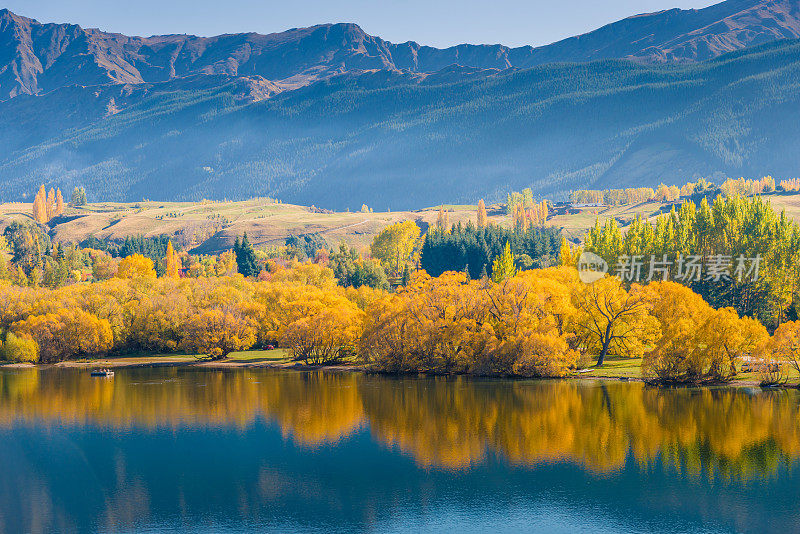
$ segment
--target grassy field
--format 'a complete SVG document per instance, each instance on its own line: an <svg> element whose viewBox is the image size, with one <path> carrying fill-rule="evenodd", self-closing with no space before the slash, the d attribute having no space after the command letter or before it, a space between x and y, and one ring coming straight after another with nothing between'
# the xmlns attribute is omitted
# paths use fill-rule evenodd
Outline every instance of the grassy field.
<svg viewBox="0 0 800 534"><path fill-rule="evenodd" d="M640 379L642 378L641 368L642 358L629 358L613 356L608 356L602 367L586 367L577 373L578 376L585 376L586 378L599 377L617 378Z"/></svg>
<svg viewBox="0 0 800 534"><path fill-rule="evenodd" d="M279 348L272 350L255 350L240 352L236 352L229 354L227 361L235 363L260 363L264 362L279 363L285 363L290 361L291 357L290 350Z"/></svg>

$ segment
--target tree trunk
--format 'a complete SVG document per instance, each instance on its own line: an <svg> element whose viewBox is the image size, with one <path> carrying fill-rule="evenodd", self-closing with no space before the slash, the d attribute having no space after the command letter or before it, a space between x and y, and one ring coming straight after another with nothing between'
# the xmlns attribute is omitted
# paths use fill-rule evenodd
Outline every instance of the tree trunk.
<svg viewBox="0 0 800 534"><path fill-rule="evenodd" d="M597 360L596 367L602 366L604 362L604 359L608 351L608 344L604 344L604 346L599 355Z"/></svg>
<svg viewBox="0 0 800 534"><path fill-rule="evenodd" d="M607 327L603 342L603 346L597 360L596 367L603 365L605 357L609 351L611 338L611 322Z"/></svg>

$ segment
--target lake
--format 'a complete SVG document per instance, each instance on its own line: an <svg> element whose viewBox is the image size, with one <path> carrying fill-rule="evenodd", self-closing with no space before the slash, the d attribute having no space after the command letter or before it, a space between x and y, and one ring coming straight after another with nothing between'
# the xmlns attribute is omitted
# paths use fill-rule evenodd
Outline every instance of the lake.
<svg viewBox="0 0 800 534"><path fill-rule="evenodd" d="M800 395L794 390L731 389L655 389L637 383L588 381L516 381L457 378L392 378L349 373L276 371L264 369L216 371L179 368L119 369L113 379L92 378L86 369L6 369L0 371L0 532L385 532L514 532L536 530L550 532L782 532L800 529Z"/></svg>

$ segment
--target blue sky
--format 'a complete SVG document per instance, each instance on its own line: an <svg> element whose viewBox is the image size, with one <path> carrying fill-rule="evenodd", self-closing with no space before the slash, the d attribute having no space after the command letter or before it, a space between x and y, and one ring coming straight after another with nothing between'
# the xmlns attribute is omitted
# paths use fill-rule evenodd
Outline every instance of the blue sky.
<svg viewBox="0 0 800 534"><path fill-rule="evenodd" d="M447 46L460 43L500 43L512 46L546 44L565 37L585 32L629 15L671 8L699 8L714 4L715 0L468 0L349 0L283 0L279 2L251 0L74 0L0 0L0 6L43 22L68 22L131 35L148 35L170 33L209 35L250 31L268 33L326 22L356 22L367 32L394 42L414 41L433 46Z"/></svg>

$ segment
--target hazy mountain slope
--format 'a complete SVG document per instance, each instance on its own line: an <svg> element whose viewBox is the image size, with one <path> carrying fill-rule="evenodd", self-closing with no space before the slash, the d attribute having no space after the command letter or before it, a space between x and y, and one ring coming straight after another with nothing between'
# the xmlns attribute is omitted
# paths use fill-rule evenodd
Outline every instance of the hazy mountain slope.
<svg viewBox="0 0 800 534"><path fill-rule="evenodd" d="M64 88L39 97L22 96L0 104L0 201L17 199L43 182L63 187L84 184L92 196L115 200L229 198L269 195L293 202L335 208L357 208L364 202L379 209L411 208L439 203L501 198L506 191L530 186L539 193L557 197L574 188L677 183L703 175L795 177L800 174L800 42L769 44L696 65L655 67L620 61L542 66L527 70L481 71L457 69L455 84L451 70L431 75L382 71L346 74L254 102L267 89L265 81L220 76L211 84L206 76L163 83L91 88Z"/></svg>
<svg viewBox="0 0 800 534"><path fill-rule="evenodd" d="M171 35L142 38L104 32L68 24L44 24L0 9L0 101L21 94L39 94L70 85L153 83L192 75L260 76L275 83L280 89L291 89L346 72L380 69L432 73L454 64L483 69L525 68L552 62L575 62L612 58L629 58L647 62L688 62L709 59L734 50L779 39L800 37L800 0L730 0L702 10L673 10L631 17L586 34L538 48L467 44L441 49L423 46L411 41L397 45L367 34L355 24L327 24L266 35L252 33L201 37L186 35Z"/></svg>

